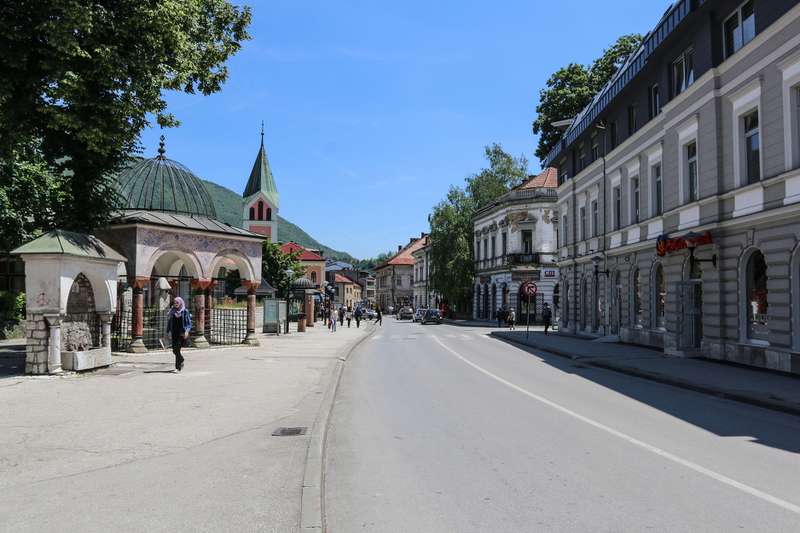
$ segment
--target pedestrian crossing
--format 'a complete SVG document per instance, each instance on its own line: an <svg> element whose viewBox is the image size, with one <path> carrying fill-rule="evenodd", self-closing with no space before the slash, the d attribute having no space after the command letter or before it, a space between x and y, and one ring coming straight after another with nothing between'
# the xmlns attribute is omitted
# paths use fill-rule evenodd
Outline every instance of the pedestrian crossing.
<svg viewBox="0 0 800 533"><path fill-rule="evenodd" d="M370 339L377 340L385 339L392 340L397 340L418 338L420 336L432 339L449 339L470 340L474 339L474 336L466 333L455 334L455 333L426 333L422 334L413 334L413 336L396 334L391 335L377 334L373 335Z"/></svg>

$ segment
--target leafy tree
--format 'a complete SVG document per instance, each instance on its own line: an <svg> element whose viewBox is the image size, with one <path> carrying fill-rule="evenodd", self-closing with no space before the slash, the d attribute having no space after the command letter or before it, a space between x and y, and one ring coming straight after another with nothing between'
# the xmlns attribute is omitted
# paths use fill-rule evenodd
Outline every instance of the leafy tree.
<svg viewBox="0 0 800 533"><path fill-rule="evenodd" d="M542 163L561 138L561 131L552 126L553 122L574 118L583 110L602 89L628 57L637 49L643 38L640 34L623 35L589 67L580 64L572 63L553 74L546 83L548 88L540 90L540 103L536 109L538 115L533 124L533 134L541 134L535 155Z"/></svg>
<svg viewBox="0 0 800 533"><path fill-rule="evenodd" d="M52 207L63 203L63 196L60 192L60 183L47 172L47 167L39 152L33 147L22 147L13 152L7 161L0 160L0 230L0 250L10 250L36 237L40 229L49 227L52 223Z"/></svg>
<svg viewBox="0 0 800 533"><path fill-rule="evenodd" d="M283 297L293 281L305 274L306 269L296 257L300 254L296 251L285 255L278 244L267 241L262 242L262 277L278 292L278 296ZM286 269L294 271L291 279L288 279L285 273Z"/></svg>
<svg viewBox="0 0 800 533"><path fill-rule="evenodd" d="M472 225L471 216L474 210L474 201L460 188L451 186L446 199L440 202L429 216L431 244L429 254L429 258L431 266L428 281L429 290L440 294L448 300L458 302L470 299L474 282Z"/></svg>
<svg viewBox="0 0 800 533"><path fill-rule="evenodd" d="M479 173L467 177L466 192L473 202L475 208L480 208L486 205L510 189L520 184L528 178L527 159L522 155L518 160L504 152L501 145L494 143L491 147L485 146L485 156L491 166L484 169Z"/></svg>
<svg viewBox="0 0 800 533"><path fill-rule="evenodd" d="M474 282L474 249L472 216L476 210L488 204L512 188L520 184L528 177L527 160L524 155L517 159L513 158L502 150L502 146L495 143L491 147L485 146L485 155L490 165L479 173L466 177L466 188L451 187L446 199L433 208L433 212L429 217L431 246L429 251L431 268L428 282L430 290L440 293L443 297L453 302L471 301Z"/></svg>
<svg viewBox="0 0 800 533"><path fill-rule="evenodd" d="M153 3L136 0L33 0L0 3L0 146L0 161L9 166L23 149L37 149L48 168L61 183L64 202L50 203L51 224L67 229L89 232L105 224L109 213L118 207L118 198L107 176L115 175L138 150L139 133L150 124L147 114L153 114L161 127L174 127L180 124L168 111L162 92L170 90L207 95L220 91L229 74L223 63L241 47L240 42L249 39L246 29L252 19L248 7L239 9L224 0L161 0Z"/></svg>

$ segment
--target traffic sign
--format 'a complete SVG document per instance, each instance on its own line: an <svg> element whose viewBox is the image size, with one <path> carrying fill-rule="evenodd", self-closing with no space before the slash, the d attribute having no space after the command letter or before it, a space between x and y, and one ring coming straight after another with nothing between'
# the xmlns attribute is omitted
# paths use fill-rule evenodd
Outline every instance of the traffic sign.
<svg viewBox="0 0 800 533"><path fill-rule="evenodd" d="M524 293L528 296L532 296L536 294L537 290L537 288L536 284L532 282L529 282L524 284L522 288Z"/></svg>

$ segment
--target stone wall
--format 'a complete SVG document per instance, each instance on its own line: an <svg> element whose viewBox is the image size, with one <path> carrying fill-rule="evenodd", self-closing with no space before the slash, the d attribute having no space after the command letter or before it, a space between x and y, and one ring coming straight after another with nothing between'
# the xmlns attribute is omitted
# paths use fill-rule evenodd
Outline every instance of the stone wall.
<svg viewBox="0 0 800 533"><path fill-rule="evenodd" d="M49 371L49 365L48 361L49 353L49 328L46 320L42 314L34 314L28 313L26 317L27 343L26 341L26 367L25 372L28 374L47 374Z"/></svg>

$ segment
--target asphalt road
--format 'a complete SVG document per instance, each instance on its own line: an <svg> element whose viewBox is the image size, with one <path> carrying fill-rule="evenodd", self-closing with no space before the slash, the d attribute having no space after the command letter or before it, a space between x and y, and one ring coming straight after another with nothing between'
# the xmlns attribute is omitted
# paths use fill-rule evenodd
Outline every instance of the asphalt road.
<svg viewBox="0 0 800 533"><path fill-rule="evenodd" d="M383 327L351 355L341 381L328 435L325 488L325 516L327 533L378 532L679 532L754 531L775 533L800 531L800 425L796 417L634 378L515 346L487 336L485 330L384 320Z"/></svg>

